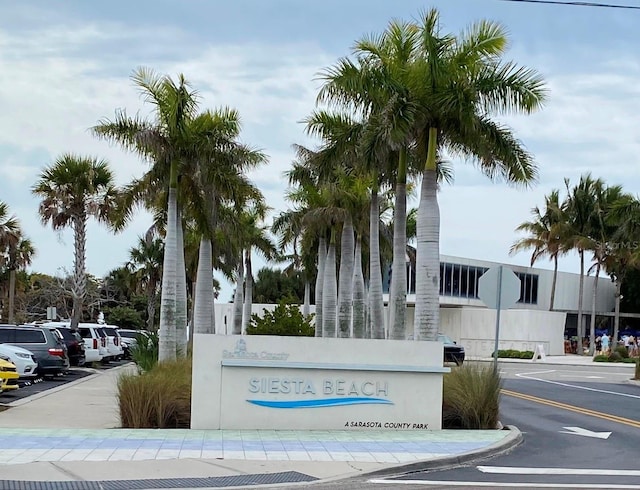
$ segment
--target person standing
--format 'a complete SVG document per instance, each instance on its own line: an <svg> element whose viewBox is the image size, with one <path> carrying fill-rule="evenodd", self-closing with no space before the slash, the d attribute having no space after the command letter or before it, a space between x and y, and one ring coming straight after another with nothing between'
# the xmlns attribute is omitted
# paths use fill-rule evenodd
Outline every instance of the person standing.
<svg viewBox="0 0 640 490"><path fill-rule="evenodd" d="M606 355L607 354L609 353L609 337L606 332L602 335L601 339L602 347L602 353Z"/></svg>

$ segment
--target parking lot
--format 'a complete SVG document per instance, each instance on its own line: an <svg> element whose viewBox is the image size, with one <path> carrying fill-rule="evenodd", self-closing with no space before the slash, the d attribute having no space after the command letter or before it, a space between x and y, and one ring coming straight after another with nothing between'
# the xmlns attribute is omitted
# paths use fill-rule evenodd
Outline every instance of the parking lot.
<svg viewBox="0 0 640 490"><path fill-rule="evenodd" d="M90 367L73 367L64 375L45 378L38 377L28 381L22 380L19 381L19 389L0 393L0 407L25 398L60 386L83 378L92 374L97 371L106 370L125 364L131 361L124 360L122 361L112 361L105 364L95 363Z"/></svg>

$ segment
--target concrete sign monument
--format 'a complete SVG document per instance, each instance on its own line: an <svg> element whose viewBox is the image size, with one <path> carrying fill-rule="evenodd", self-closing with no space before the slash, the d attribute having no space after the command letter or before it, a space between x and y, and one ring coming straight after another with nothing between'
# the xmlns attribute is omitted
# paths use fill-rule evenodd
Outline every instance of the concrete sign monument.
<svg viewBox="0 0 640 490"><path fill-rule="evenodd" d="M195 334L194 339L191 429L274 429L311 430L380 429L441 430L442 400L442 375L450 369L443 367L443 348L440 342L429 342L297 337L214 335Z"/></svg>

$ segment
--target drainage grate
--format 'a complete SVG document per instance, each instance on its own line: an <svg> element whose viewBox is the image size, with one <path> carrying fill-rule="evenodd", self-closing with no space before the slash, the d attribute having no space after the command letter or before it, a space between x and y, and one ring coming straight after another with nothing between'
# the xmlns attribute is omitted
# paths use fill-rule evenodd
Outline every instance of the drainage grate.
<svg viewBox="0 0 640 490"><path fill-rule="evenodd" d="M40 482L32 481L18 481L0 480L0 490L140 490L163 489L227 487L288 483L310 482L318 480L314 477L294 471L277 473L245 475L238 475L218 477L196 478L151 479L147 480L117 480L97 482L93 481Z"/></svg>

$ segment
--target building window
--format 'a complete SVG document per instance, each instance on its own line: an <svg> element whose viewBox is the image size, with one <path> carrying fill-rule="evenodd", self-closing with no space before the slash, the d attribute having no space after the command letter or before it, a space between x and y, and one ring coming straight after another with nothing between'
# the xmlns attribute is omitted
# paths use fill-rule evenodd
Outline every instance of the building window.
<svg viewBox="0 0 640 490"><path fill-rule="evenodd" d="M439 293L441 296L444 295L444 272L445 270L444 263L441 262L440 265L439 285Z"/></svg>
<svg viewBox="0 0 640 490"><path fill-rule="evenodd" d="M469 267L468 270L469 277L468 282L468 297L474 299L472 298L477 298L477 287L478 275L476 274L477 268L475 267Z"/></svg>
<svg viewBox="0 0 640 490"><path fill-rule="evenodd" d="M453 264L452 288L452 295L458 297L462 296L460 286L460 280L461 266L457 264ZM466 296L466 291L465 294Z"/></svg>
<svg viewBox="0 0 640 490"><path fill-rule="evenodd" d="M452 282L453 268L452 264L446 263L444 268L445 272L444 277L444 287L443 294L448 296L452 295Z"/></svg>
<svg viewBox="0 0 640 490"><path fill-rule="evenodd" d="M520 297L518 301L519 303L528 304L537 304L538 290L538 275L527 273L516 273L516 274L520 280Z"/></svg>

